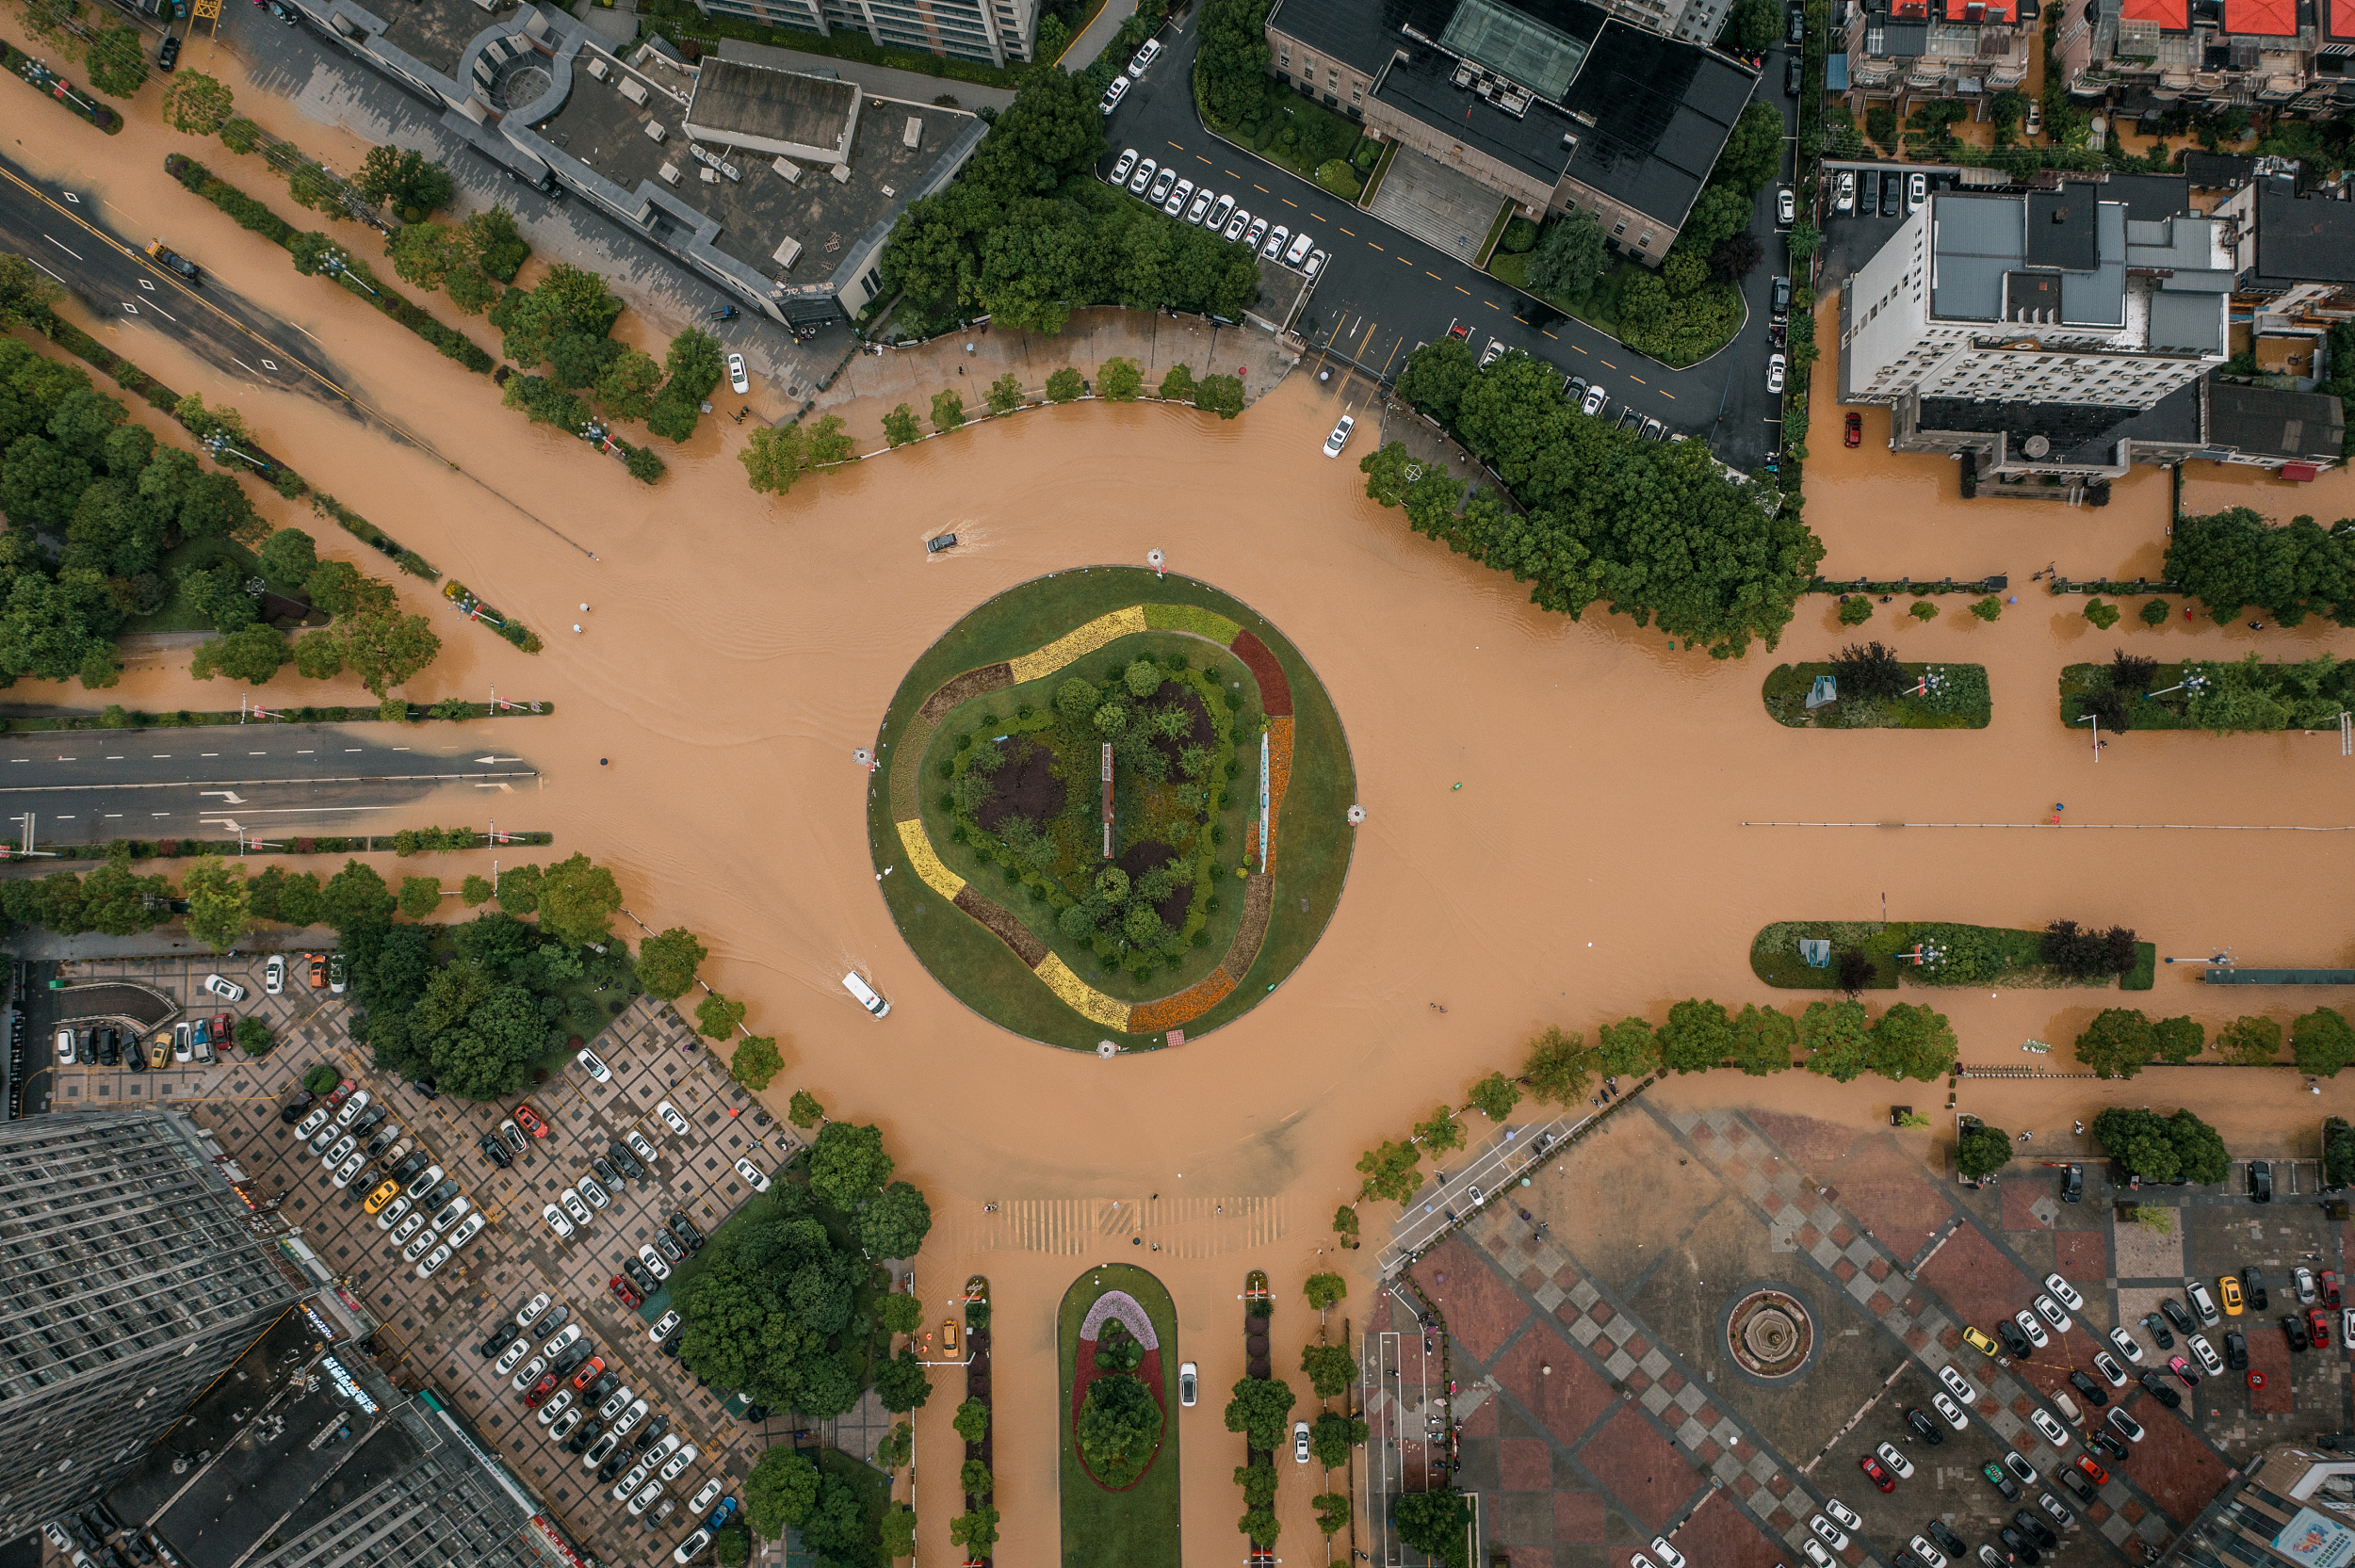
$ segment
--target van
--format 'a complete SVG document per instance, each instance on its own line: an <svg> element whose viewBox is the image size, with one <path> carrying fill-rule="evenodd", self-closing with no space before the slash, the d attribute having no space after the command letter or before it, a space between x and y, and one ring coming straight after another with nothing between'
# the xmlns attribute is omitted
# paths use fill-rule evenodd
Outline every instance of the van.
<svg viewBox="0 0 2355 1568"><path fill-rule="evenodd" d="M870 988L854 970L845 976L842 982L846 990L868 1010L878 1019L885 1017L890 1010L890 1004Z"/></svg>
<svg viewBox="0 0 2355 1568"><path fill-rule="evenodd" d="M1297 267L1306 257L1313 247L1313 237L1304 231L1293 239L1285 256L1286 265Z"/></svg>
<svg viewBox="0 0 2355 1568"><path fill-rule="evenodd" d="M1127 68L1126 73L1131 80L1140 79L1163 48L1159 40L1148 39L1139 49Z"/></svg>

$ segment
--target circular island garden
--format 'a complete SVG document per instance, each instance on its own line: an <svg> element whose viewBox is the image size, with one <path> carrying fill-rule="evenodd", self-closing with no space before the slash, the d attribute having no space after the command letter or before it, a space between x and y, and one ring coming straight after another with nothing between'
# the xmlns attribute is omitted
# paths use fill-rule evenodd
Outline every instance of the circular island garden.
<svg viewBox="0 0 2355 1568"><path fill-rule="evenodd" d="M1348 869L1355 779L1338 714L1299 652L1246 606L1195 580L1123 567L1062 572L1011 588L965 617L920 657L896 694L878 741L887 786L870 793L870 834L879 872L883 892L900 929L930 973L969 1008L1011 1030L1061 1047L1116 1050L1181 1043L1245 1012L1304 961L1335 908Z"/></svg>

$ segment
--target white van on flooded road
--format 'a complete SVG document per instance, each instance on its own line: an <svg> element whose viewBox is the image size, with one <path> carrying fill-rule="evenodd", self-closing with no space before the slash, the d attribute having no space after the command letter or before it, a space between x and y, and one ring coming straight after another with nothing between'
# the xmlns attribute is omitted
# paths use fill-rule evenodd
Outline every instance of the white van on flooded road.
<svg viewBox="0 0 2355 1568"><path fill-rule="evenodd" d="M886 1016L890 1010L890 1004L877 994L856 972L853 971L845 975L842 982L846 990L879 1020Z"/></svg>

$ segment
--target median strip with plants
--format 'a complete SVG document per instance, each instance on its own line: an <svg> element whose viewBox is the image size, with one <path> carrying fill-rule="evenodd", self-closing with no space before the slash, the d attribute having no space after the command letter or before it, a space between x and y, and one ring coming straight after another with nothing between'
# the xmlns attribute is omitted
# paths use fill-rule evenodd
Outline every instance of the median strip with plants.
<svg viewBox="0 0 2355 1568"><path fill-rule="evenodd" d="M2297 664L2267 663L2253 652L2235 663L2206 660L2168 664L2119 648L2108 664L2074 664L2064 667L2059 679L2059 713L2062 723L2090 728L2093 720L2109 735L2130 730L2204 730L2214 734L2337 730L2341 714L2355 703L2355 661L2342 661L2327 652Z"/></svg>
<svg viewBox="0 0 2355 1568"><path fill-rule="evenodd" d="M1831 660L1778 665L1764 680L1761 693L1769 715L1785 727L1828 729L1984 729L1991 719L1991 699L1985 667L1973 664L1903 662L1886 646L1876 641L1844 649ZM1830 682L1819 702L1818 682Z"/></svg>
<svg viewBox="0 0 2355 1568"><path fill-rule="evenodd" d="M2156 962L2155 946L2125 927L2091 930L2063 918L2039 931L1933 921L1788 921L1767 925L1755 937L1749 957L1753 973L1768 985L1785 989L1858 991L1896 989L1900 983L1926 986L1974 986L1998 983L2014 988L2108 987L2114 980L2125 991L2152 989Z"/></svg>

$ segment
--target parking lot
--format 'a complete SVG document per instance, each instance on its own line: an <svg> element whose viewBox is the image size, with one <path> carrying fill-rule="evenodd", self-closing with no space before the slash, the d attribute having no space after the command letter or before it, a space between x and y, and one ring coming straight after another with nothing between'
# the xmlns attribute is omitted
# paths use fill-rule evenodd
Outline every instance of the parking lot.
<svg viewBox="0 0 2355 1568"><path fill-rule="evenodd" d="M494 1107L427 1095L371 1069L342 1030L345 999L311 989L297 964L282 995L267 995L260 955L219 961L106 961L71 965L70 982L119 979L274 1023L280 1044L259 1061L229 1050L214 1064L135 1075L122 1068L52 1068L55 1109L162 1100L213 1129L260 1193L276 1196L283 1217L378 1322L382 1366L402 1384L426 1383L460 1408L561 1514L568 1528L614 1561L633 1561L688 1533L685 1505L710 1479L731 1494L764 1445L762 1429L739 1420L649 1334L671 1304L662 1283L633 1310L609 1286L677 1212L706 1237L752 1193L736 1159L773 1172L800 1147L788 1127L758 1124L756 1108L669 1009L636 1000L591 1045L611 1075L601 1084L576 1065ZM524 1407L522 1392L478 1348L525 1303L545 1293L547 1334L574 1326L616 1381L606 1400L616 1417L645 1401L621 1448L659 1419L696 1453L639 1517ZM369 1099L352 1118L389 1157L409 1143L451 1183L485 1225L427 1279L417 1273L431 1249L405 1257L398 1209L389 1234L364 1207L380 1172L373 1164L344 1186L282 1116L307 1070L331 1062L355 1086L337 1116L364 1092ZM654 1156L604 1188L608 1203L562 1238L543 1219L543 1208L593 1174L591 1161L634 1135ZM480 1148L522 1101L546 1126L503 1169ZM248 990L236 1003L202 994L205 976L216 971ZM679 1135L656 1111L667 1101L690 1129ZM453 1237L468 1222L460 1213L443 1228Z"/></svg>

